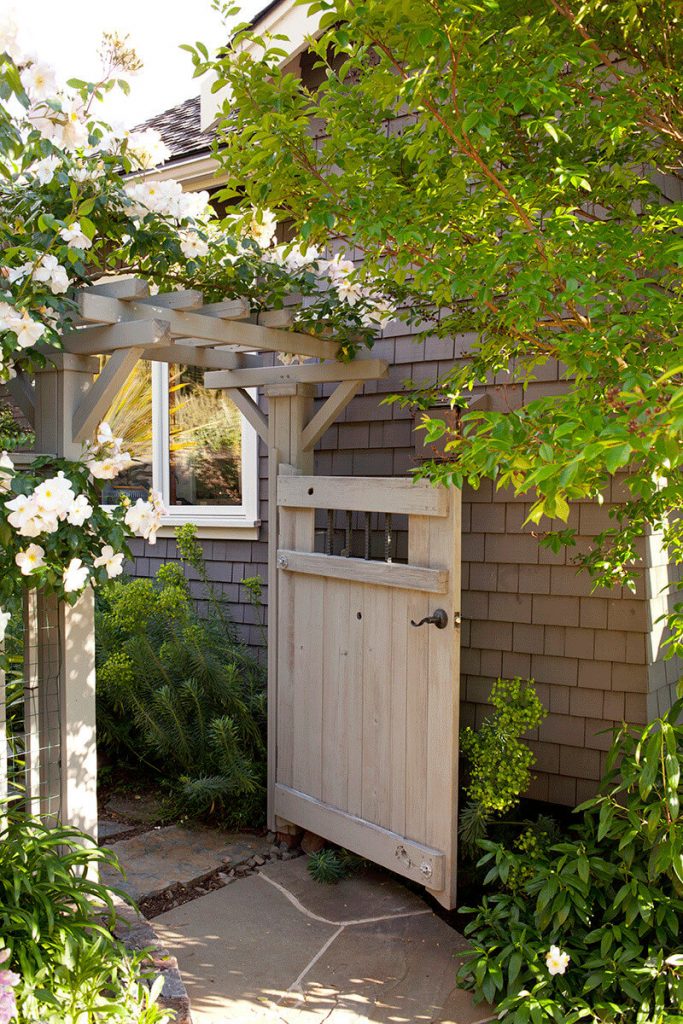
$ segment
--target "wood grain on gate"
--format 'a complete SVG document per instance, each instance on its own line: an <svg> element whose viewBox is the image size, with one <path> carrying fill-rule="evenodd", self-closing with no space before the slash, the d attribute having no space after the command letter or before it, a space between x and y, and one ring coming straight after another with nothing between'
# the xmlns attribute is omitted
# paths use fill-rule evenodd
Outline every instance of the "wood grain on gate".
<svg viewBox="0 0 683 1024"><path fill-rule="evenodd" d="M409 480L284 476L279 479L278 614L276 765L273 800L276 814L426 885L445 906L455 905L459 672L460 492L416 486ZM341 557L314 553L314 509L322 508L408 513L408 565ZM433 613L438 605L448 611L447 629L409 624Z"/></svg>

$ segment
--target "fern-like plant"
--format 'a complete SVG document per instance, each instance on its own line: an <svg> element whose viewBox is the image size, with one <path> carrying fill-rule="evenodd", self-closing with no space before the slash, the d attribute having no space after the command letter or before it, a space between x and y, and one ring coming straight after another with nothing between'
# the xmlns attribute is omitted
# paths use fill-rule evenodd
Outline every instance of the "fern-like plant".
<svg viewBox="0 0 683 1024"><path fill-rule="evenodd" d="M168 563L159 569L154 579L115 580L102 588L98 601L97 624L98 656L98 740L118 761L152 772L169 786L179 808L192 814L219 817L234 824L255 823L262 818L265 771L265 682L262 668L237 639L220 596L214 592L201 561L201 549L185 526L182 539L184 563L194 566L209 589L209 615L203 619L197 614L182 564Z"/></svg>

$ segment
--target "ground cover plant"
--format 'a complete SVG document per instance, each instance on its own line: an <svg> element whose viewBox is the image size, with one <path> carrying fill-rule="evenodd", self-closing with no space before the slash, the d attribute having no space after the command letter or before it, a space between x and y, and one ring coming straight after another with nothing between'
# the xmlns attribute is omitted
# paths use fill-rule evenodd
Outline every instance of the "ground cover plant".
<svg viewBox="0 0 683 1024"><path fill-rule="evenodd" d="M222 601L207 576L201 550L191 525L178 529L178 541L182 562L162 565L154 579L115 579L100 590L96 615L98 739L117 765L128 764L158 783L161 779L173 804L184 813L206 815L234 824L256 825L262 820L265 776L265 671L238 640ZM208 612L203 617L198 614L185 570L203 580Z"/></svg>
<svg viewBox="0 0 683 1024"><path fill-rule="evenodd" d="M156 1003L161 985L145 982L144 952L132 954L111 934L115 918L113 910L113 891L93 879L93 869L102 863L117 864L112 853L97 847L90 838L74 829L46 825L11 811L0 828L0 934L2 938L0 981L0 1020L5 1024L14 1019L20 1024L101 1024L106 1021L119 1021L126 1024L164 1024L172 1018Z"/></svg>
<svg viewBox="0 0 683 1024"><path fill-rule="evenodd" d="M459 974L460 985L495 1003L501 1019L518 1024L609 1022L616 1024L677 1024L683 1019L683 830L680 813L680 764L683 757L683 701L679 701L668 714L643 728L622 727L616 732L599 794L575 810L580 820L561 841L545 841L525 830L511 846L483 840L481 865L487 869L485 884L491 887L466 929L471 945Z"/></svg>

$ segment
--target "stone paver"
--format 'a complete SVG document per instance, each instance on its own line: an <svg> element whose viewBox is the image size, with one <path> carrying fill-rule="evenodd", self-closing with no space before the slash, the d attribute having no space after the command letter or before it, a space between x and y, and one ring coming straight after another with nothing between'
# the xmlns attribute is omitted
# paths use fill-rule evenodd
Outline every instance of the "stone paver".
<svg viewBox="0 0 683 1024"><path fill-rule="evenodd" d="M491 1009L474 1005L469 995L455 988L457 957L464 947L464 939L430 911L419 897L382 873L370 873L346 880L335 887L320 886L311 880L303 859L268 864L261 872L155 918L154 927L167 949L176 957L190 996L194 1024L362 1024L367 1021L376 1024L472 1024L493 1018Z"/></svg>
<svg viewBox="0 0 683 1024"><path fill-rule="evenodd" d="M106 820L100 820L98 823L98 838L105 841L113 839L117 836L131 830L134 826Z"/></svg>
<svg viewBox="0 0 683 1024"><path fill-rule="evenodd" d="M238 833L225 833L208 829L192 829L171 826L157 828L127 840L111 843L125 873L125 880L105 866L101 870L103 881L125 891L134 899L159 893L175 883L187 885L222 866L235 867L270 849L270 845L264 838Z"/></svg>

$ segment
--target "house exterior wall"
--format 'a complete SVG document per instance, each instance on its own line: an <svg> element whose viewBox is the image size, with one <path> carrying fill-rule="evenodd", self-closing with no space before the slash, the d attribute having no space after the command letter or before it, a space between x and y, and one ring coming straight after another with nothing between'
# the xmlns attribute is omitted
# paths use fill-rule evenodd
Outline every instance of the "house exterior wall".
<svg viewBox="0 0 683 1024"><path fill-rule="evenodd" d="M657 537L647 543L648 564L635 596L626 590L592 591L589 579L571 563L575 551L584 548L592 536L612 523L608 511L625 496L619 479L614 481L603 505L577 502L571 510L570 525L578 528L577 548L554 553L541 547L530 526L523 526L530 505L485 481L478 490L464 489L462 512L462 645L461 690L463 723L477 725L487 712L487 698L495 678L517 675L533 678L549 715L529 741L538 761L529 796L571 806L594 792L603 768L612 726L624 720L640 724L669 705L681 666L662 660L660 627L652 624L664 608L659 591L668 569ZM377 476L406 475L417 465L424 447L410 411L380 402L384 396L399 391L405 379L423 380L447 369L469 338L434 339L418 344L402 323L394 322L376 344L373 353L391 363L388 379L367 383L338 422L327 431L316 448L315 472L324 475ZM259 574L267 583L267 457L264 445L259 448L261 532L257 541L204 541L209 574L224 595L244 641L257 648L264 637L240 579ZM545 368L545 379L526 390L495 381L486 389L493 407L506 408L562 389L557 366ZM160 538L154 548L137 542L134 573L151 576L163 561L176 556L175 541ZM202 585L196 579L191 583L195 596L202 601ZM319 404L332 387L319 388Z"/></svg>

